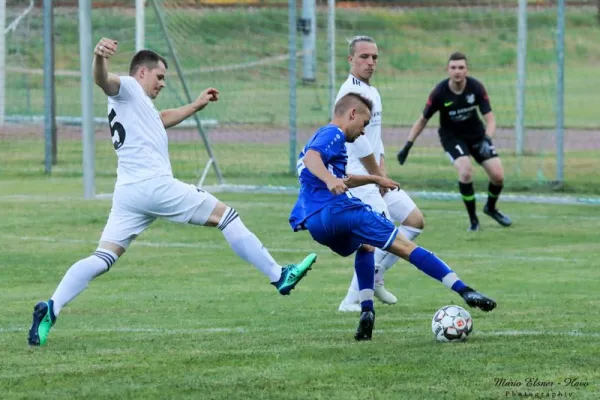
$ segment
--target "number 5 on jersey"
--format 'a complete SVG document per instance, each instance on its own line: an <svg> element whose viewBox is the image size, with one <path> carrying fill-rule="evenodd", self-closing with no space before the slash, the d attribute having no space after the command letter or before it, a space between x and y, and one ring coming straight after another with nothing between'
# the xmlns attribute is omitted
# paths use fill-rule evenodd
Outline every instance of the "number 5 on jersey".
<svg viewBox="0 0 600 400"><path fill-rule="evenodd" d="M119 149L124 143L126 136L126 132L122 124L118 122L113 122L116 116L116 112L112 109L108 116L112 142L115 150Z"/></svg>

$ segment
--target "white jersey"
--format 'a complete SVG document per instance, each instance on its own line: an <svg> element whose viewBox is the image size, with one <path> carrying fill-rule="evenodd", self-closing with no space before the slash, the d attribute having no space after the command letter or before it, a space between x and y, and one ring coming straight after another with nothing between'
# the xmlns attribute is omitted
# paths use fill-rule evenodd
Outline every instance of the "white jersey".
<svg viewBox="0 0 600 400"><path fill-rule="evenodd" d="M348 78L341 87L336 98L336 103L340 98L349 93L357 93L369 99L373 102L373 108L369 125L365 129L365 135L361 136L353 143L346 143L348 158L346 170L347 174L367 175L368 172L359 159L373 153L378 165L380 162L381 156L384 155L384 148L381 137L382 109L382 105L381 98L377 89L362 81L350 74Z"/></svg>
<svg viewBox="0 0 600 400"><path fill-rule="evenodd" d="M113 145L117 154L118 161L116 185L123 185L138 182L160 176L172 176L172 170L168 153L168 137L160 116L153 103L136 79L130 76L121 76L119 94L108 97L108 105L109 121Z"/></svg>

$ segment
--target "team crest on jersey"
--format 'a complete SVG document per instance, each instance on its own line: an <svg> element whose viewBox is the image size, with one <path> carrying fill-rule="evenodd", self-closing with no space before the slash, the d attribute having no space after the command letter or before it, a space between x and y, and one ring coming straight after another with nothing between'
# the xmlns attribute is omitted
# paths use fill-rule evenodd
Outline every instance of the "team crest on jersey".
<svg viewBox="0 0 600 400"><path fill-rule="evenodd" d="M473 94L468 94L466 97L466 99L469 104L473 104L475 101L475 95Z"/></svg>

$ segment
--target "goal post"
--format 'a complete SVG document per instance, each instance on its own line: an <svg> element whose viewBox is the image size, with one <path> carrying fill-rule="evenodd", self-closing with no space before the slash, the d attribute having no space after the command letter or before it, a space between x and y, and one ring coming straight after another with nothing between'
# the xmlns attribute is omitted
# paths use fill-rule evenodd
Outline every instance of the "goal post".
<svg viewBox="0 0 600 400"><path fill-rule="evenodd" d="M166 41L166 45L168 49L173 62L176 68L178 77L181 83L187 103L191 103L194 99L193 99L178 56L171 40L167 25L164 18L161 8L158 4L158 0L150 0L154 9L158 23ZM208 168L212 167L215 171L218 184L223 184L223 177L212 148L205 131L202 127L200 119L197 113L192 116L196 126L195 126L202 139L209 157L203 173L198 182L198 186L202 186L204 182Z"/></svg>
<svg viewBox="0 0 600 400"><path fill-rule="evenodd" d="M4 124L5 114L6 84L5 86L6 74L6 39L5 41L6 34L5 30L6 24L6 0L0 0L0 127Z"/></svg>

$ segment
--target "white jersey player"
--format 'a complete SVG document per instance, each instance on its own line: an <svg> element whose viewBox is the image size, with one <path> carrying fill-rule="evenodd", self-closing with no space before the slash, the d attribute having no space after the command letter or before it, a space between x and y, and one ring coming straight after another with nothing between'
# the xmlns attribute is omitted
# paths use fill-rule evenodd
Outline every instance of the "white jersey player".
<svg viewBox="0 0 600 400"><path fill-rule="evenodd" d="M103 37L96 46L93 64L95 82L108 97L108 116L112 141L118 158L117 179L113 196L112 207L98 247L92 255L73 264L65 275L51 298L35 305L32 324L28 339L30 345L41 345L45 343L49 332L62 308L86 288L90 281L108 271L111 267L125 252L133 240L158 218L163 218L174 222L216 227L220 230L235 253L265 274L280 293L284 295L288 294L309 270L316 259L316 254L311 254L297 265L292 264L282 267L275 261L256 236L246 228L235 210L221 202L208 192L177 180L173 176L168 153L168 137L165 129L174 126L219 98L218 90L211 88L205 89L193 103L174 109L157 112L152 100L156 98L164 86L167 63L163 57L150 50L140 50L131 60L129 76L118 76L107 71L107 60L117 51L117 42Z"/></svg>
<svg viewBox="0 0 600 400"><path fill-rule="evenodd" d="M347 143L348 164L346 170L346 174L363 175L379 175L386 176L384 164L385 153L381 135L382 115L382 104L380 95L377 89L369 83L376 69L378 58L378 50L375 42L370 36L355 36L350 42L348 52L348 58L350 66L350 75L341 87L335 102L348 93L355 92L373 101L373 108L369 125L365 129L365 135L360 137L353 143ZM389 219L399 225L399 230L411 241L420 234L424 226L423 216L411 198L402 189L383 192L376 185L372 184L350 189L352 194L371 206L376 211L382 213ZM375 297L387 304L393 304L397 302L397 298L385 289L383 275L399 258L381 250L377 249L375 255L376 276L375 281ZM355 274L346 296L339 306L339 311L353 311L360 312L358 283Z"/></svg>

